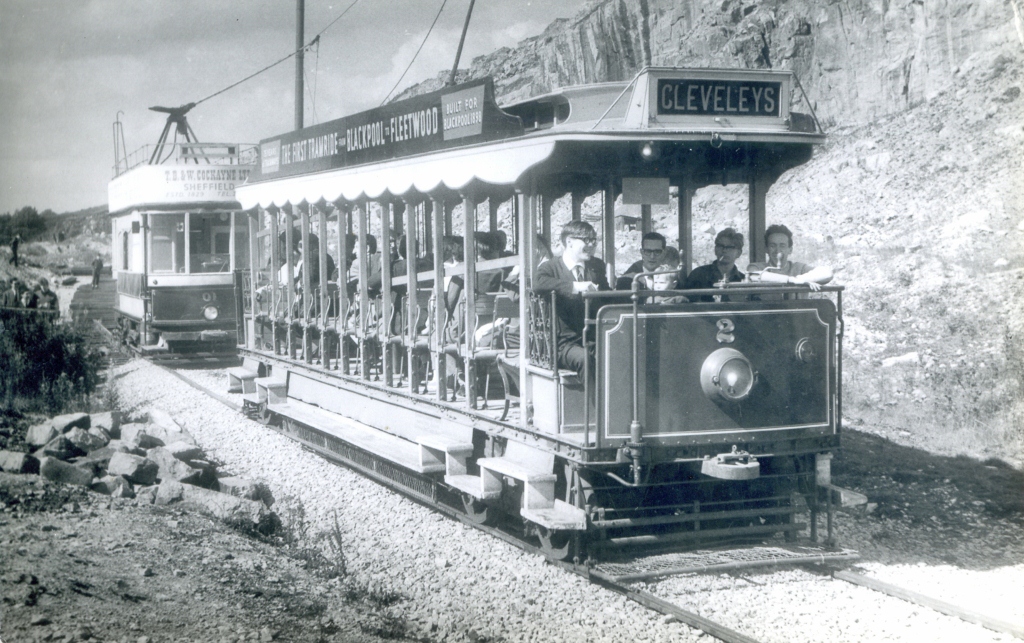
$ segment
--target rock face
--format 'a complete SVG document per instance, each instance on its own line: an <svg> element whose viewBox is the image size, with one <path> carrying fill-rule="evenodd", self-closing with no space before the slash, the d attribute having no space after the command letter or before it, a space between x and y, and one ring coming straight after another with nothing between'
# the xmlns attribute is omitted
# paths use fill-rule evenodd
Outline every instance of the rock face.
<svg viewBox="0 0 1024 643"><path fill-rule="evenodd" d="M964 1L862 0L824 4L813 0L719 1L684 0L605 0L596 2L570 20L555 21L540 35L473 60L468 74L460 73L460 80L493 75L500 102L504 104L546 93L557 87L597 82L630 80L645 65L661 66L790 69L795 71L824 125L860 123L898 112L929 98L949 85L958 69L974 54L1006 46L1019 46L1024 36L1015 30L1012 3L996 0ZM397 98L437 90L444 81L439 77L411 88ZM807 112L806 104L793 103L796 110Z"/></svg>

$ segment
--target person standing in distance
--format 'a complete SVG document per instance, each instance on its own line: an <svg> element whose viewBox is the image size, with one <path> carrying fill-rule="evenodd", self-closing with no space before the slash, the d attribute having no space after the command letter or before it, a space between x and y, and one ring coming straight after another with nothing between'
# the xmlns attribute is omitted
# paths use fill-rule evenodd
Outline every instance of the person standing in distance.
<svg viewBox="0 0 1024 643"><path fill-rule="evenodd" d="M92 263L92 280L91 285L92 289L99 289L100 275L103 267L103 263L101 258L98 254Z"/></svg>

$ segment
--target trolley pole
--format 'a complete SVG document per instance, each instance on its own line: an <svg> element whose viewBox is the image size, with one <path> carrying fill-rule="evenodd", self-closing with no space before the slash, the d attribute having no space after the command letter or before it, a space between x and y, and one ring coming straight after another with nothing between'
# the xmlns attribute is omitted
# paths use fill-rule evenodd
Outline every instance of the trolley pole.
<svg viewBox="0 0 1024 643"><path fill-rule="evenodd" d="M304 85L303 81L304 65L304 0L296 0L296 42L295 47L297 52L296 56L295 77L295 130L303 129L304 123Z"/></svg>

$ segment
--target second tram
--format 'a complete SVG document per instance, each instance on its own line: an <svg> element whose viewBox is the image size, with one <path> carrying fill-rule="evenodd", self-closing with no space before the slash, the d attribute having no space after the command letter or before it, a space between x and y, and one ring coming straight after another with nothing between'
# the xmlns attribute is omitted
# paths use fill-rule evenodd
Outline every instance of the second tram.
<svg viewBox="0 0 1024 643"><path fill-rule="evenodd" d="M240 302L235 301L240 268L249 265L247 220L235 198L235 188L243 183L254 166L255 146L242 144L202 143L193 140L182 114L182 129L188 133L186 142L165 145L166 130L157 146L146 146L118 161L108 189L112 228L112 271L117 283L116 314L122 341L135 351L151 357L185 355L234 356L240 336Z"/></svg>

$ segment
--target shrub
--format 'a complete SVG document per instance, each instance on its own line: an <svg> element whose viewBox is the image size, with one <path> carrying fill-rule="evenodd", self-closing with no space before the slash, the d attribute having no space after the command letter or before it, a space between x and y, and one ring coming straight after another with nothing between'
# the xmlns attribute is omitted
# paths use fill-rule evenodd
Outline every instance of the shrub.
<svg viewBox="0 0 1024 643"><path fill-rule="evenodd" d="M88 346L85 334L69 324L55 323L50 315L19 310L0 311L0 363L5 365L0 371L0 395L5 409L42 410L57 413L84 406L88 396L96 389L101 363L99 354Z"/></svg>

